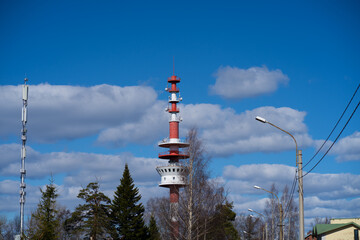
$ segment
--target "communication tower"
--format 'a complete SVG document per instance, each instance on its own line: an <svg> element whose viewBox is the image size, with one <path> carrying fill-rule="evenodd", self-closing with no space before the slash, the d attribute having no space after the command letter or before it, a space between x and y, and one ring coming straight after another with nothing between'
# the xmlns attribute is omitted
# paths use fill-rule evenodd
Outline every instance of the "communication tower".
<svg viewBox="0 0 360 240"><path fill-rule="evenodd" d="M20 186L20 237L22 238L24 231L24 213L25 197L26 193L25 190L26 186L25 182L26 172L25 168L26 148L25 148L27 137L26 135L27 131L26 127L27 119L27 106L28 96L29 86L26 84L28 80L26 77L24 80L24 84L22 87L22 98L23 102L22 113L22 127L21 134L22 132L21 138L22 142L21 155L21 162L20 177L21 181Z"/></svg>
<svg viewBox="0 0 360 240"><path fill-rule="evenodd" d="M179 138L179 123L182 119L178 116L179 110L177 106L178 102L182 100L179 94L179 90L176 85L181 81L177 76L173 75L168 80L169 87L165 88L166 91L170 93L169 100L169 104L166 110L170 114L169 127L169 137L158 143L159 147L168 148L169 150L165 152L159 153L158 157L161 159L167 159L169 163L165 166L158 166L156 169L161 177L161 182L158 186L168 188L170 189L170 215L172 239L179 239L179 233L178 211L179 193L179 188L186 186L188 169L179 162L180 159L185 159L189 158L189 154L181 149L189 146L190 144Z"/></svg>

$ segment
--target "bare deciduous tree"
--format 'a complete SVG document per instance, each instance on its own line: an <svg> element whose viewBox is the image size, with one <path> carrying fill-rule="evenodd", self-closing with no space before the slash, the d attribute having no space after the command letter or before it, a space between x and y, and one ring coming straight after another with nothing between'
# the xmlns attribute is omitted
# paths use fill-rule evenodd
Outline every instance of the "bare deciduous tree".
<svg viewBox="0 0 360 240"><path fill-rule="evenodd" d="M218 206L223 204L225 201L225 195L223 187L216 183L209 180L208 165L210 160L210 156L207 156L202 143L198 136L197 130L194 128L188 132L187 140L190 144L188 150L190 157L184 163L188 168L189 172L188 179L188 184L184 189L181 195L179 204L180 210L180 218L184 237L188 240L206 238L211 230L211 224L214 218Z"/></svg>
<svg viewBox="0 0 360 240"><path fill-rule="evenodd" d="M220 212L226 204L226 194L223 187L218 182L209 179L208 166L210 159L206 154L202 142L198 139L197 129L191 129L188 134L187 140L190 144L188 150L190 158L181 162L188 167L188 177L187 186L181 190L179 202L179 222L180 226L179 239L184 239L188 240L197 239L212 239L211 234L214 229L215 220L219 220ZM161 235L163 239L168 239L170 227L169 210L169 199L165 197L163 198L154 198L149 200L147 206L147 211L153 214L156 219Z"/></svg>
<svg viewBox="0 0 360 240"><path fill-rule="evenodd" d="M260 239L265 240L265 237L263 233L264 228L263 230L264 225L263 221L259 218L255 217L253 217L250 215L241 214L237 217L236 222L236 226L238 231L242 237L242 239L251 240Z"/></svg>
<svg viewBox="0 0 360 240"><path fill-rule="evenodd" d="M13 240L15 235L16 235L19 233L20 227L20 218L19 216L15 216L14 219L10 220L5 216L0 216L0 239L9 240Z"/></svg>
<svg viewBox="0 0 360 240"><path fill-rule="evenodd" d="M284 239L296 239L299 231L298 228L299 224L298 209L295 204L293 198L289 192L289 189L287 185L283 189L281 197L279 196L279 192L275 184L272 184L270 191L274 193L280 197L280 204L282 204L283 212L282 221L283 227L283 233ZM266 220L268 224L269 239L275 239L279 238L280 213L279 208L279 203L277 198L273 195L269 193L269 199L266 204L264 211L264 215L266 216Z"/></svg>

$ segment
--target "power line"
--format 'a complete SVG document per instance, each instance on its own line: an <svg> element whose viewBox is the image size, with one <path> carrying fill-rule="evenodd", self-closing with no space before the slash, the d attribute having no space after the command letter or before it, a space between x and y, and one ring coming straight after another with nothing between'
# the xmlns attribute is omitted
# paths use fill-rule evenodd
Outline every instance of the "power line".
<svg viewBox="0 0 360 240"><path fill-rule="evenodd" d="M350 100L342 114L335 125L330 133L326 139L322 144L321 146L313 156L302 168L303 169L314 159L326 143L338 125L348 108L356 94L360 86L360 84L359 84L356 89Z"/></svg>
<svg viewBox="0 0 360 240"><path fill-rule="evenodd" d="M357 105L349 118L339 134L338 135L334 141L322 157L307 173L302 176L299 177L304 177L310 173L323 159L327 154L336 142L346 127L356 111L360 104L360 100Z"/></svg>

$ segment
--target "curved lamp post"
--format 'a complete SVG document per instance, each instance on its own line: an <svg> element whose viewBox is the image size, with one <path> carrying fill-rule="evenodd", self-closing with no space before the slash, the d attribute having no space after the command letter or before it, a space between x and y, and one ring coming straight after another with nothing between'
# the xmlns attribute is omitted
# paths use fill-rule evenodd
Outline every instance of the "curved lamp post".
<svg viewBox="0 0 360 240"><path fill-rule="evenodd" d="M267 192L273 195L277 198L279 206L280 221L279 228L280 226L280 230L279 239L282 240L283 240L283 212L282 205L278 197L275 193L258 186L255 185L254 188L262 190Z"/></svg>
<svg viewBox="0 0 360 240"><path fill-rule="evenodd" d="M298 149L297 141L296 140L293 135L268 121L265 119L261 117L257 116L255 119L263 123L267 123L276 128L284 132L290 136L294 141L296 146L296 164L298 167L298 182L299 202L299 221L300 225L299 230L299 238L300 240L304 240L304 216L303 189L302 168L302 151Z"/></svg>
<svg viewBox="0 0 360 240"><path fill-rule="evenodd" d="M248 211L253 212L259 215L264 219L265 227L265 239L268 240L268 239L267 224L266 219L264 215L254 210L249 208ZM251 214L250 216L252 216Z"/></svg>

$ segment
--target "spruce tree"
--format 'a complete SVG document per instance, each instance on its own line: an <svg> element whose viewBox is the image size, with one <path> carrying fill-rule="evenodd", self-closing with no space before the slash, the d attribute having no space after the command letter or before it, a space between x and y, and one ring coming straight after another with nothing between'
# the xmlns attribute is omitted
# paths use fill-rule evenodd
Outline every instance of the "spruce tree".
<svg viewBox="0 0 360 240"><path fill-rule="evenodd" d="M217 206L217 212L214 216L214 220L210 223L212 224L211 231L209 235L211 235L209 239L215 239L213 240L222 239L236 240L240 239L238 235L238 233L233 224L235 220L236 216L236 213L232 210L233 208L233 204L226 201L225 203Z"/></svg>
<svg viewBox="0 0 360 240"><path fill-rule="evenodd" d="M29 229L28 234L29 239L48 240L58 239L58 234L57 230L59 227L59 221L57 217L56 203L56 199L58 196L56 188L54 184L53 185L53 180L50 180L50 184L46 186L45 192L41 189L40 189L42 196L38 205L38 207L34 213L32 213L30 222L31 221L36 223Z"/></svg>
<svg viewBox="0 0 360 240"><path fill-rule="evenodd" d="M87 185L88 186L80 191L77 197L85 201L85 204L80 204L73 213L71 218L67 220L66 224L68 228L71 228L73 232L85 232L87 236L94 240L99 239L103 239L108 236L112 234L112 231L110 215L110 199L103 193L99 189L100 187L98 182L92 182Z"/></svg>
<svg viewBox="0 0 360 240"><path fill-rule="evenodd" d="M122 178L120 180L120 184L114 194L114 198L111 205L112 215L113 224L117 231L117 236L114 237L121 239L132 240L147 239L147 228L144 223L143 217L144 209L142 203L139 203L141 196L138 189L134 184L127 165L126 163Z"/></svg>
<svg viewBox="0 0 360 240"><path fill-rule="evenodd" d="M149 226L149 240L161 240L160 234L157 226L156 221L153 215L152 214L150 219Z"/></svg>

